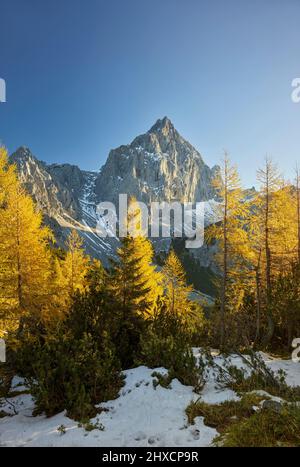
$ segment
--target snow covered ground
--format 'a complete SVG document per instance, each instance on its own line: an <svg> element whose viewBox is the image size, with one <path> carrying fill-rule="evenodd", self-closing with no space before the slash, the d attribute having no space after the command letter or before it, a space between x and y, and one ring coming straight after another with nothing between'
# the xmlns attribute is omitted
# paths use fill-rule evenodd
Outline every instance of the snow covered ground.
<svg viewBox="0 0 300 467"><path fill-rule="evenodd" d="M0 409L13 415L0 419L0 446L103 446L107 447L120 446L154 446L182 447L189 446L200 447L209 446L217 434L216 430L204 425L202 417L195 418L195 425L188 425L185 409L192 400L198 399L199 395L194 393L192 387L182 385L178 380L174 379L171 384L171 389L166 389L159 386L154 389L152 373L156 371L165 374L166 370L162 368L153 370L143 366L124 371L125 377L125 384L121 390L118 399L100 404L105 410L91 421L103 425L103 430L97 429L88 432L83 428L78 427L78 423L70 419L63 412L49 419L44 416L33 417L34 402L29 394L22 394L9 399ZM300 385L300 363L295 363L290 360L282 360L274 359L264 354L267 364L275 371L282 369L287 373L287 383L291 385ZM201 399L208 403L216 403L231 399L236 399L237 395L233 391L216 389L216 383L211 372L201 395ZM14 378L12 385L14 391L24 391L21 378ZM233 364L238 365L242 364L239 357L233 357ZM62 434L58 429L63 424L66 433ZM220 357L215 357L217 361L221 362ZM195 350L196 356L199 351Z"/></svg>

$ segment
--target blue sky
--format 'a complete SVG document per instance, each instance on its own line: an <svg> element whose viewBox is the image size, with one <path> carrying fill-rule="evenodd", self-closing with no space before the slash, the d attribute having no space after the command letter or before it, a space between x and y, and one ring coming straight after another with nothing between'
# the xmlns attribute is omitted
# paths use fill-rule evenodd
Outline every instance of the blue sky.
<svg viewBox="0 0 300 467"><path fill-rule="evenodd" d="M135 136L148 130L157 119L167 115L181 134L199 150L209 165L217 164L225 147L238 165L245 185L254 185L256 168L261 164L266 153L273 156L287 176L291 177L295 163L300 161L300 105L291 101L291 81L300 75L300 0L87 0L0 0L0 77L7 81L7 102L0 105L0 139L11 152L21 145L29 146L37 157L48 162L67 162L76 164L85 169L98 169L105 161L110 149L130 142Z"/></svg>

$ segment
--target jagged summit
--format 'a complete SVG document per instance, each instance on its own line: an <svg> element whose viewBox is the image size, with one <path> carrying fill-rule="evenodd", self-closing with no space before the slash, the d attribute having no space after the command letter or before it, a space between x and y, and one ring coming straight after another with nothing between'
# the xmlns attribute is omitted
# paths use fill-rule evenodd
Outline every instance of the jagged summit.
<svg viewBox="0 0 300 467"><path fill-rule="evenodd" d="M22 162L22 161L31 160L37 161L37 158L34 156L29 148L25 146L20 146L10 157L10 158L14 163L18 164Z"/></svg>
<svg viewBox="0 0 300 467"><path fill-rule="evenodd" d="M13 155L17 157L20 156L33 156L30 149L28 147L24 146L20 146L15 152L12 156L14 156Z"/></svg>
<svg viewBox="0 0 300 467"><path fill-rule="evenodd" d="M199 152L187 141L180 135L168 117L160 119L145 133L137 137L129 144L110 151L107 161L102 168L96 182L96 194L99 201L112 201L116 203L119 193L127 193L145 202L166 200L193 201L207 200L214 197L215 193L211 183L215 172L205 164Z"/></svg>
<svg viewBox="0 0 300 467"><path fill-rule="evenodd" d="M161 119L158 119L148 132L149 133L165 132L169 132L175 130L174 126L170 119L166 116Z"/></svg>

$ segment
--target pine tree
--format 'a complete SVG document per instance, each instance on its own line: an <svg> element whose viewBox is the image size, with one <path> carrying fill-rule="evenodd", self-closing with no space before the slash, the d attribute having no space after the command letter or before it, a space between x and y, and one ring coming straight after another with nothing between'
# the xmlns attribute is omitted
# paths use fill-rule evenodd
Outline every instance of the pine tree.
<svg viewBox="0 0 300 467"><path fill-rule="evenodd" d="M25 321L40 321L43 315L50 307L52 290L50 282L51 274L51 257L48 242L52 235L48 228L42 226L42 216L36 209L31 197L27 195L17 178L15 168L9 164L6 151L1 147L0 152L0 299L3 328L18 328L22 331Z"/></svg>
<svg viewBox="0 0 300 467"><path fill-rule="evenodd" d="M189 299L189 294L193 291L192 287L187 285L186 280L186 274L180 261L172 248L167 258L162 270L164 287L165 288L166 304L169 311L173 314L183 317L188 316L192 309L190 300Z"/></svg>

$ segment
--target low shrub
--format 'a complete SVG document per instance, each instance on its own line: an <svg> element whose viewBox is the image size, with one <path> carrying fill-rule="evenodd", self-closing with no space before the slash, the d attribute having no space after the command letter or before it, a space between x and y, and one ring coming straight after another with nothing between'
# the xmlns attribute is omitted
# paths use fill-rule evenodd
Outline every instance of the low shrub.
<svg viewBox="0 0 300 467"><path fill-rule="evenodd" d="M172 381L172 378L168 372L166 375L164 375L158 372L153 372L151 376L154 378L153 381L153 386L155 390L158 385L166 389L170 389L171 387L170 385Z"/></svg>
<svg viewBox="0 0 300 467"><path fill-rule="evenodd" d="M186 410L189 423L193 424L196 417L200 416L204 418L205 425L215 428L220 432L222 432L229 426L251 416L255 413L253 407L259 404L259 402L265 398L252 394L248 394L243 396L240 400L227 400L219 404L208 404L200 400L190 403Z"/></svg>
<svg viewBox="0 0 300 467"><path fill-rule="evenodd" d="M79 429L80 428L84 428L86 430L84 431L90 432L94 430L97 430L104 431L105 429L104 425L97 420L95 423L93 423L89 420L84 420L78 424Z"/></svg>
<svg viewBox="0 0 300 467"><path fill-rule="evenodd" d="M245 366L241 368L231 364L231 358L225 359L223 366L215 365L217 369L217 381L220 386L229 388L239 393L247 392L255 390L263 390L274 396L282 397L288 401L293 401L300 400L300 387L291 387L286 384L286 375L281 369L277 373L271 370L266 364L261 355L255 352L251 352L246 356L240 353L239 355Z"/></svg>
<svg viewBox="0 0 300 467"><path fill-rule="evenodd" d="M215 439L216 444L226 447L300 447L300 407L295 404L285 404L279 413L273 410L262 410L256 413L247 419L239 421L238 423L231 424L225 432Z"/></svg>
<svg viewBox="0 0 300 467"><path fill-rule="evenodd" d="M148 320L148 326L141 338L140 345L140 352L139 357L136 361L137 364L143 364L152 368L163 367L169 370L169 375L170 379L177 378L182 384L194 386L195 390L200 391L203 387L205 383L204 366L200 360L199 365L194 357L190 343L190 337L186 330L184 324L179 317L170 315L166 310L162 309L152 320Z"/></svg>
<svg viewBox="0 0 300 467"><path fill-rule="evenodd" d="M13 374L10 370L6 365L7 364L1 364L0 362L0 399L8 396L11 386L11 379L12 381Z"/></svg>
<svg viewBox="0 0 300 467"><path fill-rule="evenodd" d="M89 334L85 334L80 340L76 341L65 335L61 335L57 338L49 340L42 346L35 347L32 357L33 377L29 378L27 382L36 403L35 415L44 412L48 417L66 409L69 417L79 420L95 416L97 412L95 404L117 397L122 382L117 361L109 341L103 337L103 346L101 351Z"/></svg>

